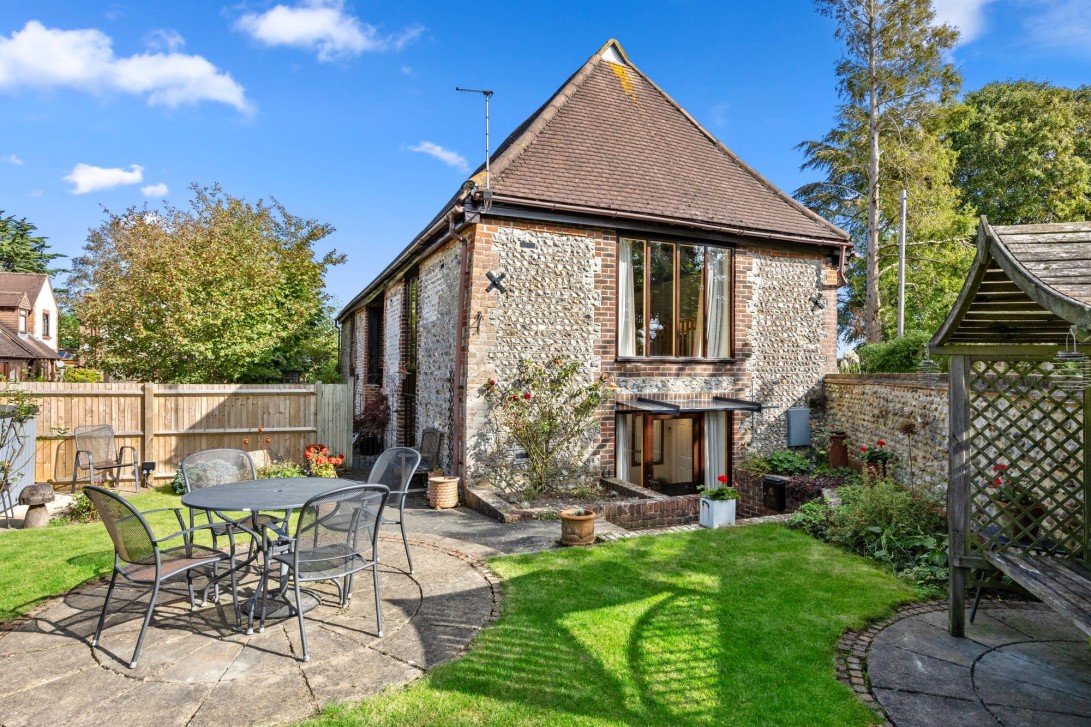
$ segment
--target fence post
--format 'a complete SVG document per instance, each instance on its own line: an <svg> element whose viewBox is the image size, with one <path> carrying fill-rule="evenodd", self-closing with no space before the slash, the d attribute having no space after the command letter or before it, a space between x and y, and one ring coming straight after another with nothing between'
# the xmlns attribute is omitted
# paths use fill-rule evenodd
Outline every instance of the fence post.
<svg viewBox="0 0 1091 727"><path fill-rule="evenodd" d="M143 383L142 388L143 395L142 420L142 436L143 442L142 461L150 461L154 456L154 434L157 402L156 395L156 385L151 383Z"/></svg>

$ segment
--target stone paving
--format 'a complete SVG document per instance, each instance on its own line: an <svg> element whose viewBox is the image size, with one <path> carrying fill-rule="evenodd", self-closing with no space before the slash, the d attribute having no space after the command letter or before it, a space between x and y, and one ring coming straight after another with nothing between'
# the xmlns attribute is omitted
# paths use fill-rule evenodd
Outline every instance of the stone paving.
<svg viewBox="0 0 1091 727"><path fill-rule="evenodd" d="M994 602L983 604L973 624L967 624L967 638L955 639L946 632L947 613L943 604L918 605L904 610L886 624L881 624L843 643L839 673L873 706L880 704L890 723L898 727L995 726L1018 727L1037 725L1052 727L1091 726L1091 651L1083 634L1065 619L1036 603ZM871 694L866 694L865 675Z"/></svg>
<svg viewBox="0 0 1091 727"><path fill-rule="evenodd" d="M415 574L409 575L400 537L383 534L380 544L384 637L377 637L370 575L357 577L349 607L339 609L332 586L316 588L329 598L305 616L311 662L299 662L299 630L294 618L267 623L264 633L235 632L228 596L191 614L183 580L162 593L136 670L127 669L146 606L149 588L117 587L98 650L89 644L105 594L105 582L88 584L48 603L30 617L3 626L0 638L0 723L6 727L49 724L84 725L118 724L139 725L281 724L307 718L329 702L364 698L389 686L407 683L437 664L457 656L498 612L499 585L481 559L498 554L492 548L435 536L411 537Z"/></svg>

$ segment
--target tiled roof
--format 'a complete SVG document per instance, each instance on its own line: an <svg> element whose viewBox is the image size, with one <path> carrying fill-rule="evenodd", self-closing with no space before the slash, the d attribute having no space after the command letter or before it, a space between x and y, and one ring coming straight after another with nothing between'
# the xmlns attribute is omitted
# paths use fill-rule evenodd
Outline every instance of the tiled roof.
<svg viewBox="0 0 1091 727"><path fill-rule="evenodd" d="M43 343L29 336L25 338L13 333L4 326L0 326L0 358L25 359L56 359L60 358L58 354Z"/></svg>
<svg viewBox="0 0 1091 727"><path fill-rule="evenodd" d="M526 121L498 149L492 168L492 191L499 196L599 210L647 215L669 220L690 221L816 241L848 242L848 235L786 195L735 156L630 62L616 41L608 42L542 107ZM483 185L483 174L474 178Z"/></svg>
<svg viewBox="0 0 1091 727"><path fill-rule="evenodd" d="M47 274L0 272L0 291L7 292L20 292L25 293L29 301L33 304L48 279Z"/></svg>
<svg viewBox="0 0 1091 727"><path fill-rule="evenodd" d="M0 308L21 308L29 310L31 307L26 294L22 292L0 292Z"/></svg>

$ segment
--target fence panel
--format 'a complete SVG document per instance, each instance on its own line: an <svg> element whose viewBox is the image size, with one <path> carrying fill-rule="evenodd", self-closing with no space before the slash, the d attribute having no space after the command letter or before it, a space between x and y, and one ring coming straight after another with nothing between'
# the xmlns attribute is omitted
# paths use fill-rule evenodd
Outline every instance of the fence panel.
<svg viewBox="0 0 1091 727"><path fill-rule="evenodd" d="M35 480L69 483L75 451L72 430L82 424L112 424L119 438L118 444L135 446L142 459L156 462L155 478L166 481L173 477L179 462L188 454L210 448L227 447L257 450L266 446L283 457L300 460L305 446L329 431L331 441L351 441L351 402L348 385L273 384L263 385L141 384L137 383L103 384L26 383L22 386L39 397L38 444L35 454Z"/></svg>
<svg viewBox="0 0 1091 727"><path fill-rule="evenodd" d="M352 448L352 394L350 386L345 384L317 384L318 429L317 434L318 441L324 443L332 452L344 454L347 462L351 462Z"/></svg>

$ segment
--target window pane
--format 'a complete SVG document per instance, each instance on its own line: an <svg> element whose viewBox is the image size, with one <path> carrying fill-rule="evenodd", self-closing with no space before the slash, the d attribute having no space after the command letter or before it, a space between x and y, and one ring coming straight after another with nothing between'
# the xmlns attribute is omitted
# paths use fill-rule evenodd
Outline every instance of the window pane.
<svg viewBox="0 0 1091 727"><path fill-rule="evenodd" d="M707 287L708 310L707 315L707 326L708 356L721 358L730 356L731 317L730 312L731 291L730 287L731 251L719 248L709 248L709 264Z"/></svg>
<svg viewBox="0 0 1091 727"><path fill-rule="evenodd" d="M645 335L645 279L646 262L645 245L644 240L633 240L631 244L633 285L633 302L635 335L634 344L635 356L646 356Z"/></svg>
<svg viewBox="0 0 1091 727"><path fill-rule="evenodd" d="M704 322L704 292L703 275L705 264L705 247L679 245L679 292L680 310L679 315L678 356L703 356Z"/></svg>
<svg viewBox="0 0 1091 727"><path fill-rule="evenodd" d="M648 355L653 356L674 356L674 245L669 243L649 243L649 263L650 291Z"/></svg>

